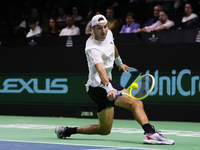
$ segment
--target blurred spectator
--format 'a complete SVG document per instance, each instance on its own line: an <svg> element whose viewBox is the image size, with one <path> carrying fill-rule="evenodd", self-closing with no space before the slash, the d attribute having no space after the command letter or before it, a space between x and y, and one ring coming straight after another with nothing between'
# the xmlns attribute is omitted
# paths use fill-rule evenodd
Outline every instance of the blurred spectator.
<svg viewBox="0 0 200 150"><path fill-rule="evenodd" d="M41 36L42 32L42 29L38 26L37 21L36 19L30 19L29 22L30 31L28 32L26 36L27 38L32 37Z"/></svg>
<svg viewBox="0 0 200 150"><path fill-rule="evenodd" d="M193 13L193 7L192 3L187 2L185 5L184 11L185 9L185 15L182 19L182 22L185 22L198 17L197 15Z"/></svg>
<svg viewBox="0 0 200 150"><path fill-rule="evenodd" d="M185 12L185 16L182 19L181 24L178 24L176 25L178 30L193 29L197 29L199 26L199 20L198 16L194 13L193 12L193 7L194 9L193 3L189 2L187 2L186 4L185 2L185 6L184 8Z"/></svg>
<svg viewBox="0 0 200 150"><path fill-rule="evenodd" d="M142 32L147 32L149 33L153 31L168 29L173 26L174 26L174 22L168 19L168 15L165 11L161 10L163 11L160 11L159 16L159 21L158 21L152 25L151 26L147 26L141 29L135 30L135 33Z"/></svg>
<svg viewBox="0 0 200 150"><path fill-rule="evenodd" d="M137 17L136 20L139 21L140 19L144 19L144 15L145 17L149 15L150 14L146 15L146 13L148 8L146 8L146 0L121 0L120 2L119 13L120 17L122 17L126 16L127 12L133 12L136 16ZM141 21L142 23L142 20Z"/></svg>
<svg viewBox="0 0 200 150"><path fill-rule="evenodd" d="M92 28L92 24L91 20L90 20L87 25L85 29L85 34L92 34L93 32L92 33L92 29L91 26ZM97 14L101 14L100 10L99 12L98 10L96 13L97 16Z"/></svg>
<svg viewBox="0 0 200 150"><path fill-rule="evenodd" d="M135 21L135 17L134 13L131 12L127 13L126 18L126 23L128 24L124 25L123 26L120 32L118 33L133 33L136 31L134 30L140 29L140 24L139 24L135 22L133 21Z"/></svg>
<svg viewBox="0 0 200 150"><path fill-rule="evenodd" d="M95 11L93 7L91 6L90 6L86 16L84 19L87 20L91 20L94 15L95 15ZM98 12L100 12L99 10Z"/></svg>
<svg viewBox="0 0 200 150"><path fill-rule="evenodd" d="M22 17L20 12L19 11L16 7L14 3L10 5L8 9L8 17L6 17L8 20L9 27L11 31L12 36L15 35L15 31L17 30L20 23L22 19L21 17Z"/></svg>
<svg viewBox="0 0 200 150"><path fill-rule="evenodd" d="M79 21L82 20L82 16L80 15L79 14L78 8L75 6L72 8L72 14L74 15L72 15L75 21Z"/></svg>
<svg viewBox="0 0 200 150"><path fill-rule="evenodd" d="M56 19L52 18L50 18L45 29L45 35L48 36L58 36L60 33L59 27L57 22Z"/></svg>
<svg viewBox="0 0 200 150"><path fill-rule="evenodd" d="M113 9L109 7L108 9L107 7L106 14L106 15L108 23L107 22L108 26L108 29L112 31L112 33L118 33L119 29L119 24L118 20L114 18L114 10Z"/></svg>
<svg viewBox="0 0 200 150"><path fill-rule="evenodd" d="M66 27L66 16L65 9L63 7L59 7L58 10L58 16L57 20L59 27L59 29L62 29Z"/></svg>
<svg viewBox="0 0 200 150"><path fill-rule="evenodd" d="M61 21L66 21L66 17L65 10L63 7L59 7L58 10L58 16L57 20L58 22Z"/></svg>
<svg viewBox="0 0 200 150"><path fill-rule="evenodd" d="M19 26L14 29L14 35L17 36L25 37L29 31L30 30L29 25L29 21L31 18L31 11L29 10L25 10L24 13L24 19L19 25Z"/></svg>
<svg viewBox="0 0 200 150"><path fill-rule="evenodd" d="M80 35L80 29L74 25L74 20L73 16L69 15L66 17L66 21L67 27L62 29L59 35L60 36L67 36L76 35Z"/></svg>
<svg viewBox="0 0 200 150"><path fill-rule="evenodd" d="M20 21L21 23L22 18L21 18L22 16L18 9L15 6L14 2L12 3L7 7L9 8L5 8L6 10L6 13L3 13L4 12L5 12L4 10L0 9L1 12L0 12L1 14L2 11L2 16L5 20L7 27L5 27L9 29L8 35L9 33L9 36L11 36L15 35L15 32L18 28Z"/></svg>
<svg viewBox="0 0 200 150"><path fill-rule="evenodd" d="M118 10L120 3L122 0L97 0L97 9L103 11L101 12L106 12L107 7L108 8L112 8L115 12L118 12Z"/></svg>
<svg viewBox="0 0 200 150"><path fill-rule="evenodd" d="M142 27L149 26L150 26L155 23L159 20L159 14L162 9L162 6L160 5L156 5L154 8L154 16L151 18L145 23L144 23Z"/></svg>
<svg viewBox="0 0 200 150"><path fill-rule="evenodd" d="M75 6L78 1L86 1L84 0L54 0L57 4L58 7L63 7L65 11L65 14L70 14L71 16L72 11L72 7Z"/></svg>
<svg viewBox="0 0 200 150"><path fill-rule="evenodd" d="M182 1L182 0L174 0L174 7L175 13L180 13L181 12L182 4L183 6Z"/></svg>
<svg viewBox="0 0 200 150"><path fill-rule="evenodd" d="M31 15L31 16L29 17L34 18L37 20L38 24L40 19L38 10L32 6L31 2L29 0L25 0L27 1L24 1L24 12L29 11L30 11ZM24 14L23 12L23 16L24 18Z"/></svg>
<svg viewBox="0 0 200 150"><path fill-rule="evenodd" d="M47 23L52 16L53 18L52 14L53 16L53 10L52 5L50 1L46 1L45 4L44 13L43 11L42 20L43 23Z"/></svg>

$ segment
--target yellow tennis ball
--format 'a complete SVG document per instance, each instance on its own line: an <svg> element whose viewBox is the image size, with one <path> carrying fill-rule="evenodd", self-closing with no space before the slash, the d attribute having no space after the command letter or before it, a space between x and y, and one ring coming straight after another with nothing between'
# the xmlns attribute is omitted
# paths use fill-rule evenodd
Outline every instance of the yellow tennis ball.
<svg viewBox="0 0 200 150"><path fill-rule="evenodd" d="M138 89L138 84L137 83L133 83L131 86L131 88L135 90Z"/></svg>

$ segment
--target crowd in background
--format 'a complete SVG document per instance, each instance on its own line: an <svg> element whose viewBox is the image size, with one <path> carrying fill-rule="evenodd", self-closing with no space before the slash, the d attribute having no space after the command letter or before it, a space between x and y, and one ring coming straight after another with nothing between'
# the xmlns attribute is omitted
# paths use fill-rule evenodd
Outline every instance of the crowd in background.
<svg viewBox="0 0 200 150"><path fill-rule="evenodd" d="M134 33L152 31L156 30L160 25L155 27L145 28L151 24L145 25L149 21L154 21L150 24L160 21L160 24L166 24L171 26L167 29L174 25L174 29L181 29L180 24L184 22L183 20L185 15L185 22L187 22L187 17L186 15L187 9L191 9L193 18L197 22L199 23L198 17L200 13L200 0L44 0L40 1L30 0L6 0L0 7L0 37L21 37L42 36L61 36L70 35L91 34L91 20L94 15L99 13L105 15L108 20L110 30L114 33ZM155 11L157 11L157 17L155 17ZM199 25L194 27L199 29ZM191 22L186 24L188 25L192 24ZM171 23L167 20L173 21ZM159 14L161 10L163 12ZM155 7L158 6L158 9Z"/></svg>

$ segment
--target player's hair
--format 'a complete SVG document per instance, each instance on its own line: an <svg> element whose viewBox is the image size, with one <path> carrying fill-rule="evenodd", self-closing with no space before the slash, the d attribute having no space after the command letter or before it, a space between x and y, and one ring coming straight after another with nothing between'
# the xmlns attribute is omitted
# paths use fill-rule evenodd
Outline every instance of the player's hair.
<svg viewBox="0 0 200 150"><path fill-rule="evenodd" d="M105 19L101 17L97 20L100 21Z"/></svg>

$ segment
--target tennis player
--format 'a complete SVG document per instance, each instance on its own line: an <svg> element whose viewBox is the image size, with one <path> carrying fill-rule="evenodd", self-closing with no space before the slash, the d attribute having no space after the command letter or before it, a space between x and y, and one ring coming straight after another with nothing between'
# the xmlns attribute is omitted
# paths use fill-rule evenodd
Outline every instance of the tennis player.
<svg viewBox="0 0 200 150"><path fill-rule="evenodd" d="M147 144L174 144L174 141L166 138L156 131L155 131L154 127L150 124L146 114L144 110L142 101L134 100L128 96L124 95L117 98L115 96L116 93L126 90L118 84L113 82L111 72L113 67L114 61L118 67L126 73L131 68L124 64L118 53L118 51L114 44L112 31L108 30L107 21L103 15L99 14L100 15L95 15L92 19L92 26L93 34L87 39L85 51L87 59L89 71L89 78L86 85L86 88L90 97L96 103L97 107L97 115L99 120L99 124L95 125L90 125L82 127L70 127L56 126L55 131L58 138L69 137L73 134L91 134L108 135L111 131L113 121L114 113L114 105L119 106L131 110L134 116L134 117L144 130L144 138L143 142Z"/></svg>

